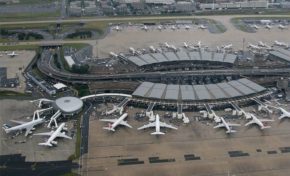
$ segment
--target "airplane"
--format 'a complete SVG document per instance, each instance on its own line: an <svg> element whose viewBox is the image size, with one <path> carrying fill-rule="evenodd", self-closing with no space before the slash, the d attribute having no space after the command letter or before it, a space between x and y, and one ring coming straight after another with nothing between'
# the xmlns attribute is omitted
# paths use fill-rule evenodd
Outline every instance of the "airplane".
<svg viewBox="0 0 290 176"><path fill-rule="evenodd" d="M252 28L255 28L256 30L260 28L260 27L256 25L252 25Z"/></svg>
<svg viewBox="0 0 290 176"><path fill-rule="evenodd" d="M271 122L275 120L269 119L258 119L254 114L250 113L250 115L252 118L253 119L244 125L247 126L248 126L252 124L257 124L260 128L261 129L271 128L271 126L266 126L262 123L265 122Z"/></svg>
<svg viewBox="0 0 290 176"><path fill-rule="evenodd" d="M10 53L7 53L7 55L11 57L18 56L20 54L15 53L15 51L14 51Z"/></svg>
<svg viewBox="0 0 290 176"><path fill-rule="evenodd" d="M191 27L187 25L185 27L186 30L189 30Z"/></svg>
<svg viewBox="0 0 290 176"><path fill-rule="evenodd" d="M196 45L194 46L200 48L201 48L202 44L201 41L198 41Z"/></svg>
<svg viewBox="0 0 290 176"><path fill-rule="evenodd" d="M197 28L204 30L205 29L207 29L207 27L203 25L201 25Z"/></svg>
<svg viewBox="0 0 290 176"><path fill-rule="evenodd" d="M122 30L118 24L117 26L113 27L113 30L120 31Z"/></svg>
<svg viewBox="0 0 290 176"><path fill-rule="evenodd" d="M173 45L169 45L166 41L164 44L166 48L172 49L175 53L177 50L177 48Z"/></svg>
<svg viewBox="0 0 290 176"><path fill-rule="evenodd" d="M129 47L129 51L134 55L136 54L136 50L132 47Z"/></svg>
<svg viewBox="0 0 290 176"><path fill-rule="evenodd" d="M227 134L237 132L237 131L232 129L231 127L236 126L242 126L239 124L235 124L226 122L223 117L220 117L221 121L221 123L214 127L214 129L219 128L224 128L222 127L226 128L227 131L226 132Z"/></svg>
<svg viewBox="0 0 290 176"><path fill-rule="evenodd" d="M63 123L54 131L42 133L33 134L33 135L46 136L50 136L47 141L43 143L39 143L38 145L43 146L47 146L52 147L53 145L57 145L57 141L55 141L55 138L61 137L60 138L72 139L72 138L66 135L64 131L63 133L62 130L68 130L65 127L65 123Z"/></svg>
<svg viewBox="0 0 290 176"><path fill-rule="evenodd" d="M155 48L153 47L155 46L149 46L150 51L154 53L156 53L157 52Z"/></svg>
<svg viewBox="0 0 290 176"><path fill-rule="evenodd" d="M274 45L286 47L288 48L290 46L288 44L284 42L274 41Z"/></svg>
<svg viewBox="0 0 290 176"><path fill-rule="evenodd" d="M112 52L108 53L111 55L109 56L116 57L117 59L118 55L116 53Z"/></svg>
<svg viewBox="0 0 290 176"><path fill-rule="evenodd" d="M263 47L269 50L272 49L270 46L265 43L261 41L259 41L258 43L258 47L259 46Z"/></svg>
<svg viewBox="0 0 290 176"><path fill-rule="evenodd" d="M173 30L176 30L176 26L172 25L174 26L171 26L172 31Z"/></svg>
<svg viewBox="0 0 290 176"><path fill-rule="evenodd" d="M272 30L272 26L269 24L268 23L265 27L265 28L270 30L271 28Z"/></svg>
<svg viewBox="0 0 290 176"><path fill-rule="evenodd" d="M121 125L131 128L133 127L131 126L127 123L128 122L123 120L129 115L126 113L124 113L120 118L116 119L100 119L100 121L107 122L109 122L109 126L107 127L103 127L103 129L115 132L115 128L119 125Z"/></svg>
<svg viewBox="0 0 290 176"><path fill-rule="evenodd" d="M253 49L257 49L258 50L262 48L258 46L253 44L249 43L248 47Z"/></svg>
<svg viewBox="0 0 290 176"><path fill-rule="evenodd" d="M145 25L141 27L141 29L146 31L146 32L150 29Z"/></svg>
<svg viewBox="0 0 290 176"><path fill-rule="evenodd" d="M13 120L9 120L15 123L19 124L19 125L11 127L9 125L5 124L3 124L2 129L4 129L5 132L8 133L15 131L26 130L25 135L26 137L27 135L32 133L31 131L35 130L34 126L38 125L45 122L45 119L43 118L39 118L37 119L33 119L32 121L26 122L19 121Z"/></svg>
<svg viewBox="0 0 290 176"><path fill-rule="evenodd" d="M277 27L282 30L287 28L287 27L281 24Z"/></svg>
<svg viewBox="0 0 290 176"><path fill-rule="evenodd" d="M160 25L156 28L160 31L163 29L162 25Z"/></svg>
<svg viewBox="0 0 290 176"><path fill-rule="evenodd" d="M184 48L189 48L189 46L185 41L183 44Z"/></svg>
<svg viewBox="0 0 290 176"><path fill-rule="evenodd" d="M160 131L160 127L169 128L177 130L177 128L171 125L169 125L163 122L160 122L160 118L158 114L156 114L155 122L152 122L148 124L138 128L138 130L140 130L148 128L155 127L155 132L151 133L151 135L163 135L166 134Z"/></svg>
<svg viewBox="0 0 290 176"><path fill-rule="evenodd" d="M283 108L279 107L278 109L282 112L281 116L278 117L279 120L283 119L287 117L288 118L290 118L290 112L289 112Z"/></svg>
<svg viewBox="0 0 290 176"><path fill-rule="evenodd" d="M233 45L231 44L227 44L229 45L223 45L222 48L226 50L229 49L231 49Z"/></svg>

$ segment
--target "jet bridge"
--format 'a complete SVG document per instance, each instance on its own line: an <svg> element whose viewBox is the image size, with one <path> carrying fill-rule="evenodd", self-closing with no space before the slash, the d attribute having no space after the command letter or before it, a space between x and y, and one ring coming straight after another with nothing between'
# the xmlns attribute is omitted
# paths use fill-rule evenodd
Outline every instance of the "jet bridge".
<svg viewBox="0 0 290 176"><path fill-rule="evenodd" d="M251 119L252 118L250 114L251 113L246 112L236 104L234 103L229 103L231 104L234 109L235 107L235 112L236 110L235 114L233 110L233 115L244 115L246 119Z"/></svg>
<svg viewBox="0 0 290 176"><path fill-rule="evenodd" d="M205 107L208 115L208 118L212 119L213 117L214 119L214 113L211 108L208 104L204 104Z"/></svg>
<svg viewBox="0 0 290 176"><path fill-rule="evenodd" d="M183 115L182 114L182 104L178 104L177 107L177 117L178 119L182 119Z"/></svg>
<svg viewBox="0 0 290 176"><path fill-rule="evenodd" d="M151 102L146 110L145 115L149 117L150 117L151 113L152 115L153 109L156 103L155 102Z"/></svg>
<svg viewBox="0 0 290 176"><path fill-rule="evenodd" d="M259 104L258 109L258 111L261 111L263 109L270 113L274 113L272 112L274 111L268 108L269 106L264 103L257 98L252 98L252 100L253 100L257 103Z"/></svg>
<svg viewBox="0 0 290 176"><path fill-rule="evenodd" d="M119 112L120 114L120 116L123 112L124 108L131 99L132 98L127 97L121 101L117 106L114 105L113 109L109 111L106 111L106 115L109 115L115 112Z"/></svg>

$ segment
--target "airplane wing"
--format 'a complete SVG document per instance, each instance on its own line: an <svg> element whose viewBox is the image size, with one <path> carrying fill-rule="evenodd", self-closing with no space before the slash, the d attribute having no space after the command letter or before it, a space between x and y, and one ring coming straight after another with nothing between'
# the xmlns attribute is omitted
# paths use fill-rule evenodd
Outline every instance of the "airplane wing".
<svg viewBox="0 0 290 176"><path fill-rule="evenodd" d="M213 127L214 129L224 127L226 126L222 123L220 123L220 124Z"/></svg>
<svg viewBox="0 0 290 176"><path fill-rule="evenodd" d="M54 131L50 131L52 132L47 132L34 134L33 135L48 136L51 136L52 135Z"/></svg>
<svg viewBox="0 0 290 176"><path fill-rule="evenodd" d="M120 125L126 126L130 128L132 128L131 124L130 126L126 121L122 121L121 120Z"/></svg>
<svg viewBox="0 0 290 176"><path fill-rule="evenodd" d="M68 139L72 139L72 138L63 133L60 133L56 136L59 137Z"/></svg>
<svg viewBox="0 0 290 176"><path fill-rule="evenodd" d="M138 130L141 130L147 128L155 127L156 126L156 122L153 122L146 125L142 125L144 126L138 128Z"/></svg>
<svg viewBox="0 0 290 176"><path fill-rule="evenodd" d="M118 119L100 119L100 121L105 122L115 123Z"/></svg>
<svg viewBox="0 0 290 176"><path fill-rule="evenodd" d="M246 126L257 123L253 120L250 121L244 125Z"/></svg>
<svg viewBox="0 0 290 176"><path fill-rule="evenodd" d="M31 124L30 126L26 127L26 131L25 136L27 136L29 134L33 127Z"/></svg>
<svg viewBox="0 0 290 176"><path fill-rule="evenodd" d="M28 122L26 122L15 120L10 120L10 121L18 124L23 124Z"/></svg>
<svg viewBox="0 0 290 176"><path fill-rule="evenodd" d="M242 125L238 124L228 123L228 126L240 126Z"/></svg>
<svg viewBox="0 0 290 176"><path fill-rule="evenodd" d="M275 120L269 119L258 119L262 122L273 122Z"/></svg>
<svg viewBox="0 0 290 176"><path fill-rule="evenodd" d="M163 122L160 122L160 127L163 127L177 130L177 128L171 125L167 124Z"/></svg>

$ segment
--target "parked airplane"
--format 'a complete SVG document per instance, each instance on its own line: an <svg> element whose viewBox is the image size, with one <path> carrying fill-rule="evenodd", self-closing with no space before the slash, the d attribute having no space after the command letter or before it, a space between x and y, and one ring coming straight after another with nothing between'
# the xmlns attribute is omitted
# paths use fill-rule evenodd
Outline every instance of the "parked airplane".
<svg viewBox="0 0 290 176"><path fill-rule="evenodd" d="M232 129L233 126L242 126L239 124L235 124L226 122L223 117L220 117L221 121L221 123L214 127L214 129L219 128L226 128L227 132L226 130L226 133L233 133L238 131Z"/></svg>
<svg viewBox="0 0 290 176"><path fill-rule="evenodd" d="M282 30L287 28L287 27L281 24L277 27Z"/></svg>
<svg viewBox="0 0 290 176"><path fill-rule="evenodd" d="M173 45L169 45L166 41L164 44L166 48L172 49L175 53L177 50L177 48Z"/></svg>
<svg viewBox="0 0 290 176"><path fill-rule="evenodd" d="M203 25L201 25L197 28L204 30L205 29L207 29L207 27Z"/></svg>
<svg viewBox="0 0 290 176"><path fill-rule="evenodd" d="M48 136L50 136L47 141L43 143L39 143L38 145L43 146L47 146L52 147L53 145L57 145L57 141L55 141L55 138L61 137L60 138L72 139L72 138L66 135L64 131L63 133L62 130L68 130L65 127L65 123L63 123L54 131L42 133L33 134L35 135Z"/></svg>
<svg viewBox="0 0 290 176"><path fill-rule="evenodd" d="M185 27L186 30L189 30L191 27L187 25Z"/></svg>
<svg viewBox="0 0 290 176"><path fill-rule="evenodd" d="M253 49L257 49L258 50L262 48L258 46L253 44L249 43L248 47Z"/></svg>
<svg viewBox="0 0 290 176"><path fill-rule="evenodd" d="M113 30L120 31L122 30L120 26L118 25L114 27L113 26Z"/></svg>
<svg viewBox="0 0 290 176"><path fill-rule="evenodd" d="M155 127L155 132L151 133L151 135L163 135L166 134L160 131L160 127L168 128L177 130L177 128L171 125L169 125L163 122L160 122L160 118L158 114L156 114L155 122L153 122L138 128L138 130L140 130L148 128Z"/></svg>
<svg viewBox="0 0 290 176"><path fill-rule="evenodd" d="M274 45L285 47L287 47L288 49L289 45L288 44L284 42L274 41Z"/></svg>
<svg viewBox="0 0 290 176"><path fill-rule="evenodd" d="M8 126L10 125L4 124L3 124L2 128L4 129L6 133L9 133L15 131L26 130L25 136L27 136L27 135L32 133L33 130L35 130L34 126L38 125L45 122L45 119L43 118L40 118L36 119L31 120L33 121L25 122L13 120L9 120L15 123L19 124L19 125L12 127Z"/></svg>
<svg viewBox="0 0 290 176"><path fill-rule="evenodd" d="M279 120L283 119L287 117L288 118L290 118L290 112L286 110L283 108L279 107L279 111L280 110L282 114L278 117Z"/></svg>
<svg viewBox="0 0 290 176"><path fill-rule="evenodd" d="M233 44L232 46L232 44L227 44L229 45L222 45L222 48L226 50L228 49L232 49Z"/></svg>
<svg viewBox="0 0 290 176"><path fill-rule="evenodd" d="M172 25L174 26L171 26L172 31L173 30L176 30L176 26Z"/></svg>
<svg viewBox="0 0 290 176"><path fill-rule="evenodd" d="M146 31L146 32L150 29L145 25L141 27L141 29Z"/></svg>
<svg viewBox="0 0 290 176"><path fill-rule="evenodd" d="M10 53L7 53L7 55L11 57L18 56L20 54L15 53L15 51L14 51Z"/></svg>
<svg viewBox="0 0 290 176"><path fill-rule="evenodd" d="M162 25L160 25L156 28L160 31L163 29Z"/></svg>
<svg viewBox="0 0 290 176"><path fill-rule="evenodd" d="M189 45L185 42L183 42L184 49L185 48L189 48Z"/></svg>
<svg viewBox="0 0 290 176"><path fill-rule="evenodd" d="M260 128L261 129L271 128L271 126L266 126L262 123L265 122L271 122L275 120L269 119L258 119L254 114L250 113L250 114L252 118L253 119L244 125L247 126L253 124L257 124Z"/></svg>
<svg viewBox="0 0 290 176"><path fill-rule="evenodd" d="M103 127L103 129L107 130L112 131L114 132L116 127L119 125L121 125L131 128L133 127L131 126L127 123L128 122L123 120L129 115L126 113L124 113L120 118L116 119L100 119L100 121L107 122L109 122L109 126L107 127Z"/></svg>
<svg viewBox="0 0 290 176"><path fill-rule="evenodd" d="M196 47L201 48L202 46L201 40L200 42L199 40L195 46Z"/></svg>
<svg viewBox="0 0 290 176"><path fill-rule="evenodd" d="M265 27L265 28L270 30L271 28L272 30L272 26L269 24L268 23Z"/></svg>
<svg viewBox="0 0 290 176"><path fill-rule="evenodd" d="M260 27L256 25L252 25L252 28L255 28L256 30L260 28Z"/></svg>
<svg viewBox="0 0 290 176"><path fill-rule="evenodd" d="M149 46L150 51L154 53L156 53L157 52L155 48L153 47L155 46Z"/></svg>

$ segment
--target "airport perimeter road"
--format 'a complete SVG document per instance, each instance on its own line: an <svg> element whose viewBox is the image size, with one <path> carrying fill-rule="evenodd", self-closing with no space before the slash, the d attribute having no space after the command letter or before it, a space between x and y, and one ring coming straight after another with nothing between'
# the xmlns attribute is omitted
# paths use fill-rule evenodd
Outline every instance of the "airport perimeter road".
<svg viewBox="0 0 290 176"><path fill-rule="evenodd" d="M187 19L192 19L205 18L218 20L221 19L229 19L235 17L278 17L290 17L290 15L221 15L219 16L158 16L130 17L105 17L85 18L77 18L58 20L60 19L50 20L41 20L21 21L14 21L0 22L0 25L17 24L25 24L29 23L33 24L42 23L48 23L63 22L61 23L68 22L120 22L125 21L144 20L168 20Z"/></svg>

